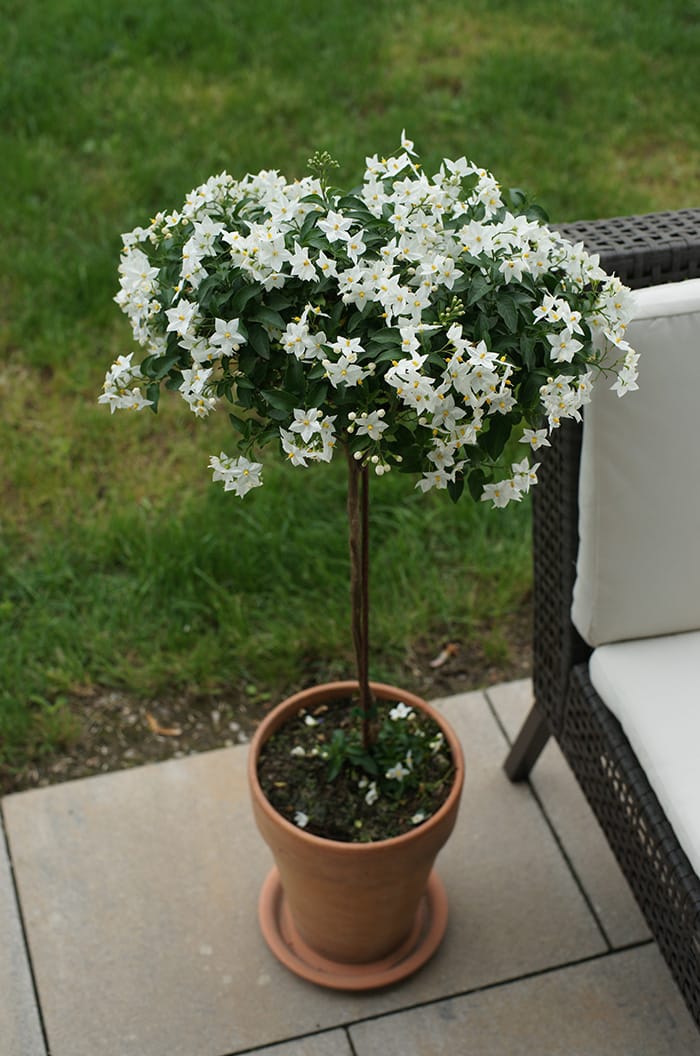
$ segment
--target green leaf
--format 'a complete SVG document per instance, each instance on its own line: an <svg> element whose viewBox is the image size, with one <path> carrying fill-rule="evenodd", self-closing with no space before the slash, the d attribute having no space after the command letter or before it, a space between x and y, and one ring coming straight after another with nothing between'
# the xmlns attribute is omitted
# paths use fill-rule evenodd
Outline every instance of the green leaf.
<svg viewBox="0 0 700 1056"><path fill-rule="evenodd" d="M530 371L535 365L535 351L536 339L524 333L520 337L519 347L522 360L525 367Z"/></svg>
<svg viewBox="0 0 700 1056"><path fill-rule="evenodd" d="M362 204L362 200L355 195L351 194L347 194L339 198L336 206L337 210L344 213L352 209L356 208Z"/></svg>
<svg viewBox="0 0 700 1056"><path fill-rule="evenodd" d="M268 380L269 368L269 362L262 358L258 358L249 376L252 383L258 388L262 388Z"/></svg>
<svg viewBox="0 0 700 1056"><path fill-rule="evenodd" d="M320 250L327 251L328 249L328 241L324 235L319 232L311 232L305 236L305 240L304 243L306 247L312 247Z"/></svg>
<svg viewBox="0 0 700 1056"><path fill-rule="evenodd" d="M466 306L468 307L480 300L489 292L491 286L487 278L482 273L476 273L473 277L468 287L468 292L466 300Z"/></svg>
<svg viewBox="0 0 700 1056"><path fill-rule="evenodd" d="M418 473L422 473L424 469L424 461L421 449L414 445L410 447L401 446L402 457L402 461L399 466L400 472L413 474Z"/></svg>
<svg viewBox="0 0 700 1056"><path fill-rule="evenodd" d="M469 474L468 485L470 493L474 501L480 501L484 485L486 478L484 472L480 469L475 469Z"/></svg>
<svg viewBox="0 0 700 1056"><path fill-rule="evenodd" d="M528 410L534 409L539 406L540 396L540 388L546 381L546 373L539 371L532 371L525 378L521 384L519 390L519 403Z"/></svg>
<svg viewBox="0 0 700 1056"><path fill-rule="evenodd" d="M248 344L255 355L264 360L270 359L270 346L268 334L262 327L253 325L249 327L248 334ZM244 364L246 358L244 349L238 358L242 368L248 372Z"/></svg>
<svg viewBox="0 0 700 1056"><path fill-rule="evenodd" d="M507 414L497 414L488 417L489 428L481 433L479 439L479 444L493 460L498 459L502 453L510 436L514 422L511 416Z"/></svg>
<svg viewBox="0 0 700 1056"><path fill-rule="evenodd" d="M535 204L529 205L525 214L526 218L530 220L536 220L543 223L549 223L550 218L547 212L540 206Z"/></svg>
<svg viewBox="0 0 700 1056"><path fill-rule="evenodd" d="M209 275L201 282L197 288L197 292L198 300L207 295L215 288L219 285L220 280L218 275L215 273L210 275Z"/></svg>
<svg viewBox="0 0 700 1056"><path fill-rule="evenodd" d="M381 345L401 346L401 336L398 328L383 328L372 335L371 342Z"/></svg>
<svg viewBox="0 0 700 1056"><path fill-rule="evenodd" d="M361 328L371 313L375 311L375 306L370 300L364 307L361 312L353 312L347 326L347 333L350 334L354 333Z"/></svg>
<svg viewBox="0 0 700 1056"><path fill-rule="evenodd" d="M305 244L305 240L315 227L319 216L320 215L318 211L313 211L307 215L302 225L298 234L298 240L302 245Z"/></svg>
<svg viewBox="0 0 700 1056"><path fill-rule="evenodd" d="M317 204L322 206L324 210L327 208L327 204L323 198L320 195L313 193L301 197L300 201L304 203L308 203Z"/></svg>
<svg viewBox="0 0 700 1056"><path fill-rule="evenodd" d="M242 434L244 438L248 437L250 430L250 419L244 419L231 412L230 411L229 417L232 424L235 429Z"/></svg>
<svg viewBox="0 0 700 1056"><path fill-rule="evenodd" d="M264 390L260 393L269 406L277 410L291 413L297 405L297 397L293 394L287 392L283 390Z"/></svg>
<svg viewBox="0 0 700 1056"><path fill-rule="evenodd" d="M328 332L339 327L343 313L346 307L340 299L334 303L330 313Z"/></svg>
<svg viewBox="0 0 700 1056"><path fill-rule="evenodd" d="M482 311L479 315L475 325L475 335L477 340L484 340L488 347L490 347L492 331L497 323L497 317L486 313Z"/></svg>
<svg viewBox="0 0 700 1056"><path fill-rule="evenodd" d="M327 780L332 781L336 779L339 774L343 764L344 760L342 756L338 755L331 759L327 772Z"/></svg>
<svg viewBox="0 0 700 1056"><path fill-rule="evenodd" d="M235 315L240 315L248 302L261 293L263 287L258 283L247 284L234 294L230 301L230 307Z"/></svg>
<svg viewBox="0 0 700 1056"><path fill-rule="evenodd" d="M285 330L287 324L279 313L264 305L261 305L248 317L251 322L256 322L275 329L281 330Z"/></svg>
<svg viewBox="0 0 700 1056"><path fill-rule="evenodd" d="M285 389L291 393L295 393L302 401L305 385L305 375L303 366L301 362L293 355L288 358L287 368L284 381Z"/></svg>
<svg viewBox="0 0 700 1056"><path fill-rule="evenodd" d="M448 493L453 502L457 502L462 494L464 487L464 477L460 475L453 481L448 481L447 488Z"/></svg>
<svg viewBox="0 0 700 1056"><path fill-rule="evenodd" d="M306 404L307 408L317 408L322 406L327 396L329 389L329 384L327 380L322 380L309 388L306 400Z"/></svg>
<svg viewBox="0 0 700 1056"><path fill-rule="evenodd" d="M257 444L264 446L270 442L275 440L279 440L279 427L273 424L261 429L259 428L255 439Z"/></svg>
<svg viewBox="0 0 700 1056"><path fill-rule="evenodd" d="M163 379L170 371L173 366L178 363L182 350L178 348L176 351L172 351L163 356L146 356L142 362L141 369L143 374L147 377L159 381Z"/></svg>
<svg viewBox="0 0 700 1056"><path fill-rule="evenodd" d="M152 401L151 404L151 409L153 413L157 413L160 394L160 385L156 383L151 383L146 388L146 398Z"/></svg>
<svg viewBox="0 0 700 1056"><path fill-rule="evenodd" d="M374 345L371 343L367 350L371 359L376 363L391 362L400 358L400 348L396 347L386 348L377 354L374 350Z"/></svg>
<svg viewBox="0 0 700 1056"><path fill-rule="evenodd" d="M353 764L360 767L371 776L378 776L379 770L377 763L373 757L366 752L359 746L350 745L347 751L347 754Z"/></svg>
<svg viewBox="0 0 700 1056"><path fill-rule="evenodd" d="M276 312L281 312L290 308L293 303L287 295L280 291L274 290L267 294L266 299L266 306Z"/></svg>
<svg viewBox="0 0 700 1056"><path fill-rule="evenodd" d="M496 309L510 333L516 333L518 324L518 315L517 306L514 304L510 294L506 293L498 297L496 304Z"/></svg>
<svg viewBox="0 0 700 1056"><path fill-rule="evenodd" d="M236 402L242 408L247 410L254 408L255 398L255 390L253 385L249 383L247 378L241 377L236 378Z"/></svg>

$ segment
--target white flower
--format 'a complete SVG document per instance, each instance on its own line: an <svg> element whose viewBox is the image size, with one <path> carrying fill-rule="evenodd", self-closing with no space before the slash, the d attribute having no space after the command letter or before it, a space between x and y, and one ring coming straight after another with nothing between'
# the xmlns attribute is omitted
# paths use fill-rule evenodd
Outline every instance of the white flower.
<svg viewBox="0 0 700 1056"><path fill-rule="evenodd" d="M225 320L218 318L215 321L215 329L210 339L211 344L216 346L220 354L229 356L238 351L241 345L245 343L245 337L240 328L240 319Z"/></svg>
<svg viewBox="0 0 700 1056"><path fill-rule="evenodd" d="M329 257L321 250L316 260L316 266L320 272L322 277L327 278L337 278L337 263L333 258Z"/></svg>
<svg viewBox="0 0 700 1056"><path fill-rule="evenodd" d="M301 811L296 811L294 815L294 822L299 828L304 828L308 825L309 819L308 815Z"/></svg>
<svg viewBox="0 0 700 1056"><path fill-rule="evenodd" d="M211 480L224 482L224 491L234 491L237 496L242 497L252 489L262 485L260 477L263 468L262 464L252 462L242 456L234 459L221 452L220 456L210 456L209 465L213 471Z"/></svg>
<svg viewBox="0 0 700 1056"><path fill-rule="evenodd" d="M364 798L366 804L371 806L379 797L379 793L377 787L376 782L372 781L369 786Z"/></svg>
<svg viewBox="0 0 700 1056"><path fill-rule="evenodd" d="M551 346L551 355L553 360L557 362L571 362L575 353L579 351L583 346L581 342L574 338L570 330L566 329L557 334L548 334L547 339Z"/></svg>
<svg viewBox="0 0 700 1056"><path fill-rule="evenodd" d="M350 235L344 245L345 251L351 259L355 262L366 252L366 245L359 234L353 234L355 235Z"/></svg>
<svg viewBox="0 0 700 1056"><path fill-rule="evenodd" d="M339 212L329 211L326 217L318 221L317 225L326 236L329 242L333 243L339 240L346 241L350 238L349 233L352 223L352 219L345 216Z"/></svg>
<svg viewBox="0 0 700 1056"><path fill-rule="evenodd" d="M293 411L294 415L294 421L290 426L290 431L299 434L303 443L308 443L316 433L320 433L321 429L322 412L316 408L311 408L310 410L296 409Z"/></svg>
<svg viewBox="0 0 700 1056"><path fill-rule="evenodd" d="M391 780L403 781L410 774L410 770L402 765L401 762L397 762L394 766L388 769L385 773L386 779Z"/></svg>
<svg viewBox="0 0 700 1056"><path fill-rule="evenodd" d="M358 436L367 435L373 440L379 439L381 435L388 427L388 423L382 420L384 413L383 409L369 413L364 413L356 420L356 432Z"/></svg>
<svg viewBox="0 0 700 1056"><path fill-rule="evenodd" d="M522 256L515 256L504 259L499 268L507 284L512 281L520 281L526 268L526 262Z"/></svg>
<svg viewBox="0 0 700 1056"><path fill-rule="evenodd" d="M413 709L409 707L403 702L400 702L389 711L389 718L393 721L403 719L407 719L413 715Z"/></svg>
<svg viewBox="0 0 700 1056"><path fill-rule="evenodd" d="M310 727L314 727L319 724L317 719L311 715L307 714L304 719L305 725Z"/></svg>
<svg viewBox="0 0 700 1056"><path fill-rule="evenodd" d="M130 293L148 294L155 288L155 280L159 273L159 269L152 266L149 259L145 253L138 249L132 249L123 255L119 270L121 277L120 284L122 289Z"/></svg>
<svg viewBox="0 0 700 1056"><path fill-rule="evenodd" d="M306 756L306 750L301 746L294 746L290 751L290 756L295 757L302 758Z"/></svg>
<svg viewBox="0 0 700 1056"><path fill-rule="evenodd" d="M334 387L341 385L353 387L362 382L367 375L367 371L363 367L356 363L356 353L343 354L335 363L326 358L322 362L326 372L326 376Z"/></svg>
<svg viewBox="0 0 700 1056"><path fill-rule="evenodd" d="M165 314L168 320L168 325L165 332L175 331L181 337L187 333L196 317L198 313L198 307L196 302L191 302L184 298L179 300L176 306L170 309L166 310Z"/></svg>
<svg viewBox="0 0 700 1056"><path fill-rule="evenodd" d="M513 475L513 481L515 486L522 494L526 494L537 481L537 470L539 467L539 462L531 466L527 458L518 463L511 464L511 471Z"/></svg>
<svg viewBox="0 0 700 1056"><path fill-rule="evenodd" d="M475 256L481 253L490 253L493 246L493 230L487 225L480 221L472 220L458 232L461 243L461 247L463 251Z"/></svg>
<svg viewBox="0 0 700 1056"><path fill-rule="evenodd" d="M316 269L310 258L309 250L295 242L294 245L294 250L289 259L291 274L305 281L314 281L318 277Z"/></svg>
<svg viewBox="0 0 700 1056"><path fill-rule="evenodd" d="M491 484L486 484L482 492L481 501L491 501L493 507L505 507L511 500L519 501L522 495L513 480L504 480Z"/></svg>
<svg viewBox="0 0 700 1056"><path fill-rule="evenodd" d="M307 459L313 459L313 452L308 448L299 446L296 442L293 435L290 431L280 428L280 437L283 450L289 460L293 466L300 466L307 467Z"/></svg>
<svg viewBox="0 0 700 1056"><path fill-rule="evenodd" d="M419 811L412 816L410 820L413 825L418 825L426 819L426 815L423 811Z"/></svg>
<svg viewBox="0 0 700 1056"><path fill-rule="evenodd" d="M550 442L547 437L547 431L544 429L537 430L525 429L522 437L520 443L529 443L533 451L537 450L541 447L546 446L551 446Z"/></svg>
<svg viewBox="0 0 700 1056"><path fill-rule="evenodd" d="M407 138L405 130L404 128L401 133L400 143L402 148L410 155L415 156L416 152L414 149L414 145L413 141Z"/></svg>
<svg viewBox="0 0 700 1056"><path fill-rule="evenodd" d="M152 401L145 398L139 389L133 388L131 389L125 389L118 392L110 391L105 391L98 399L98 403L105 403L109 405L112 412L116 409L141 410L148 406L152 406Z"/></svg>

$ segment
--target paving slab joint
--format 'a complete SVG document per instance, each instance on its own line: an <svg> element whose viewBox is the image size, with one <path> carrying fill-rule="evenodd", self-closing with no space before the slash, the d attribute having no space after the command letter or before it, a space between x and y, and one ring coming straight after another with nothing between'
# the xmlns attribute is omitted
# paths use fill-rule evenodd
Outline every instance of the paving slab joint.
<svg viewBox="0 0 700 1056"><path fill-rule="evenodd" d="M24 916L17 883L10 843L6 829L4 813L2 807L2 802L0 798L0 841L4 846L9 867L10 880L21 934L23 947L42 1039L43 1045L47 1056L50 1052L47 1033L30 950Z"/></svg>

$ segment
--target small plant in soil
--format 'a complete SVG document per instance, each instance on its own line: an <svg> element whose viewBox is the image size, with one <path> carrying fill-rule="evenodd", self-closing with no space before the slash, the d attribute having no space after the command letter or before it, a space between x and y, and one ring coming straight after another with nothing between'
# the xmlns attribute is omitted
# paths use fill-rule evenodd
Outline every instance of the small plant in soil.
<svg viewBox="0 0 700 1056"><path fill-rule="evenodd" d="M257 771L262 789L273 807L291 822L317 836L343 841L366 842L395 837L423 823L442 805L450 790L454 770L450 750L437 724L429 716L406 706L402 701L377 703L371 749L364 747L358 721L363 715L353 700L345 699L308 711L302 709L294 720L284 724L262 747Z"/></svg>

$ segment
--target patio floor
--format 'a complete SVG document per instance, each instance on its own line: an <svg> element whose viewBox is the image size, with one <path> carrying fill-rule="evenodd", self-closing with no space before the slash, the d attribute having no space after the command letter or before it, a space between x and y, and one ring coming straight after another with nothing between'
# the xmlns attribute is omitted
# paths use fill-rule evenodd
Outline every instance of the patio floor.
<svg viewBox="0 0 700 1056"><path fill-rule="evenodd" d="M468 768L458 827L438 863L451 902L449 931L438 953L418 974L400 985L369 995L328 992L301 981L277 963L258 934L256 896L270 865L269 854L255 832L248 804L244 745L9 796L1 801L4 835L0 843L0 1052L5 1056L225 1056L252 1052L297 1056L659 1056L700 1056L700 1039L596 824L555 745L549 744L527 785L511 786L501 768L508 746L530 704L531 686L524 680L438 701L462 739Z"/></svg>

